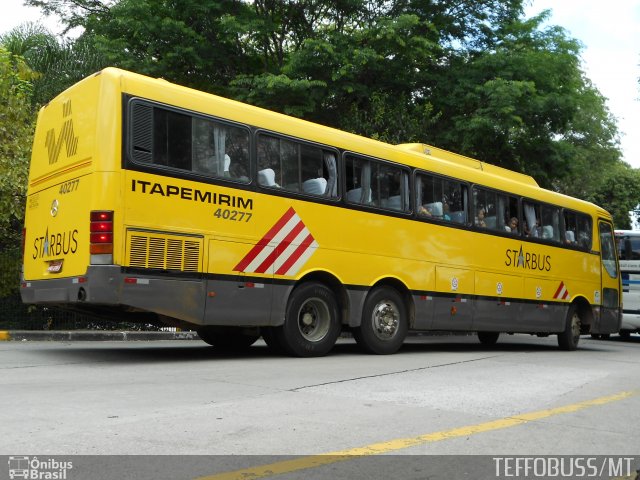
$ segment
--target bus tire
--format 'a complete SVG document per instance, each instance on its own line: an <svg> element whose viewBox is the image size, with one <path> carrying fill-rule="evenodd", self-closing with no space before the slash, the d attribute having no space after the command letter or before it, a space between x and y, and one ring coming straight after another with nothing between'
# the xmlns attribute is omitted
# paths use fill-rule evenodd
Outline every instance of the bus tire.
<svg viewBox="0 0 640 480"><path fill-rule="evenodd" d="M262 336L265 342L268 347L273 353L280 354L285 354L286 352L277 335L277 327L262 327L261 330Z"/></svg>
<svg viewBox="0 0 640 480"><path fill-rule="evenodd" d="M259 334L249 331L241 327L221 326L204 326L197 330L198 335L204 342L221 350L228 351L242 350L251 346L260 338Z"/></svg>
<svg viewBox="0 0 640 480"><path fill-rule="evenodd" d="M353 330L353 334L359 347L369 354L392 354L399 350L403 343L408 330L407 311L405 303L397 290L389 287L378 287L370 292L365 302L361 324Z"/></svg>
<svg viewBox="0 0 640 480"><path fill-rule="evenodd" d="M481 332L477 332L477 335L479 340L481 344L486 345L494 345L497 343L500 333L501 332L489 332L483 331Z"/></svg>
<svg viewBox="0 0 640 480"><path fill-rule="evenodd" d="M569 308L565 322L565 328L563 332L558 333L558 342L560 349L567 351L572 351L576 350L580 339L581 319L576 305L572 304Z"/></svg>
<svg viewBox="0 0 640 480"><path fill-rule="evenodd" d="M281 346L288 354L300 357L314 357L327 355L333 347L341 331L341 325L337 300L333 291L324 284L316 282L308 282L300 285L294 289L288 300L285 316L285 321L283 325L274 329L276 347Z"/></svg>

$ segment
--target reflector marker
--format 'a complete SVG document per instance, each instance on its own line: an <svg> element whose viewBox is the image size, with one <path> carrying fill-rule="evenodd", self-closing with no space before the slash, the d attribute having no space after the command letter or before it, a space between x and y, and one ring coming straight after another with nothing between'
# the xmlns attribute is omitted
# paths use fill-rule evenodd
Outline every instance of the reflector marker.
<svg viewBox="0 0 640 480"><path fill-rule="evenodd" d="M236 266L233 270L248 273L264 273L270 270L277 275L295 275L309 259L319 246L304 223L291 206L287 211L265 235Z"/></svg>
<svg viewBox="0 0 640 480"><path fill-rule="evenodd" d="M561 280L560 284L553 297L555 299L561 299L565 300L569 298L569 293L566 287L562 281Z"/></svg>

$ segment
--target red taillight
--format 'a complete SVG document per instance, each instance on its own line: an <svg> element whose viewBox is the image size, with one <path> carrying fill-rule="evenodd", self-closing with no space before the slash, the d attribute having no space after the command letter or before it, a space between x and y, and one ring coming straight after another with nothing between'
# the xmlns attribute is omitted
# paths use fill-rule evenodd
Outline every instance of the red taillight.
<svg viewBox="0 0 640 480"><path fill-rule="evenodd" d="M90 254L113 254L113 211L92 211L90 214Z"/></svg>
<svg viewBox="0 0 640 480"><path fill-rule="evenodd" d="M105 222L99 221L101 222L91 222L90 229L91 233L100 232L112 232L113 230L113 226L112 222Z"/></svg>

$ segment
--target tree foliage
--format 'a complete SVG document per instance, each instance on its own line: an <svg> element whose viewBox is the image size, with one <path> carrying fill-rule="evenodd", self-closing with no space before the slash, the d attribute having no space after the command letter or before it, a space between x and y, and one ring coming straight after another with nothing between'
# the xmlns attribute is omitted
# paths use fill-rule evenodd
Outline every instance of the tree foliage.
<svg viewBox="0 0 640 480"><path fill-rule="evenodd" d="M0 274L0 296L4 296L9 292L17 289L20 260L19 250L21 229L23 222L29 158L34 124L30 100L33 75L21 57L13 55L0 45L0 265L4 266Z"/></svg>
<svg viewBox="0 0 640 480"><path fill-rule="evenodd" d="M32 86L30 82L33 78L33 74L21 57L13 55L8 51L0 46L0 231L3 232L2 237L17 235L21 228L24 211L24 202L26 191L28 168L34 124L30 101Z"/></svg>

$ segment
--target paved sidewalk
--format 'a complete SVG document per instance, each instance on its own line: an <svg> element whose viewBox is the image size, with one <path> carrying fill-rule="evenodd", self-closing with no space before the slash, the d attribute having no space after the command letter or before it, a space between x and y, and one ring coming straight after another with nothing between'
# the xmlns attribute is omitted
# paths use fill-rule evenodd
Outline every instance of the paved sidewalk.
<svg viewBox="0 0 640 480"><path fill-rule="evenodd" d="M60 330L42 331L20 330L0 330L0 341L139 341L162 340L189 340L200 339L195 331L166 332L146 331L113 331L91 330Z"/></svg>

